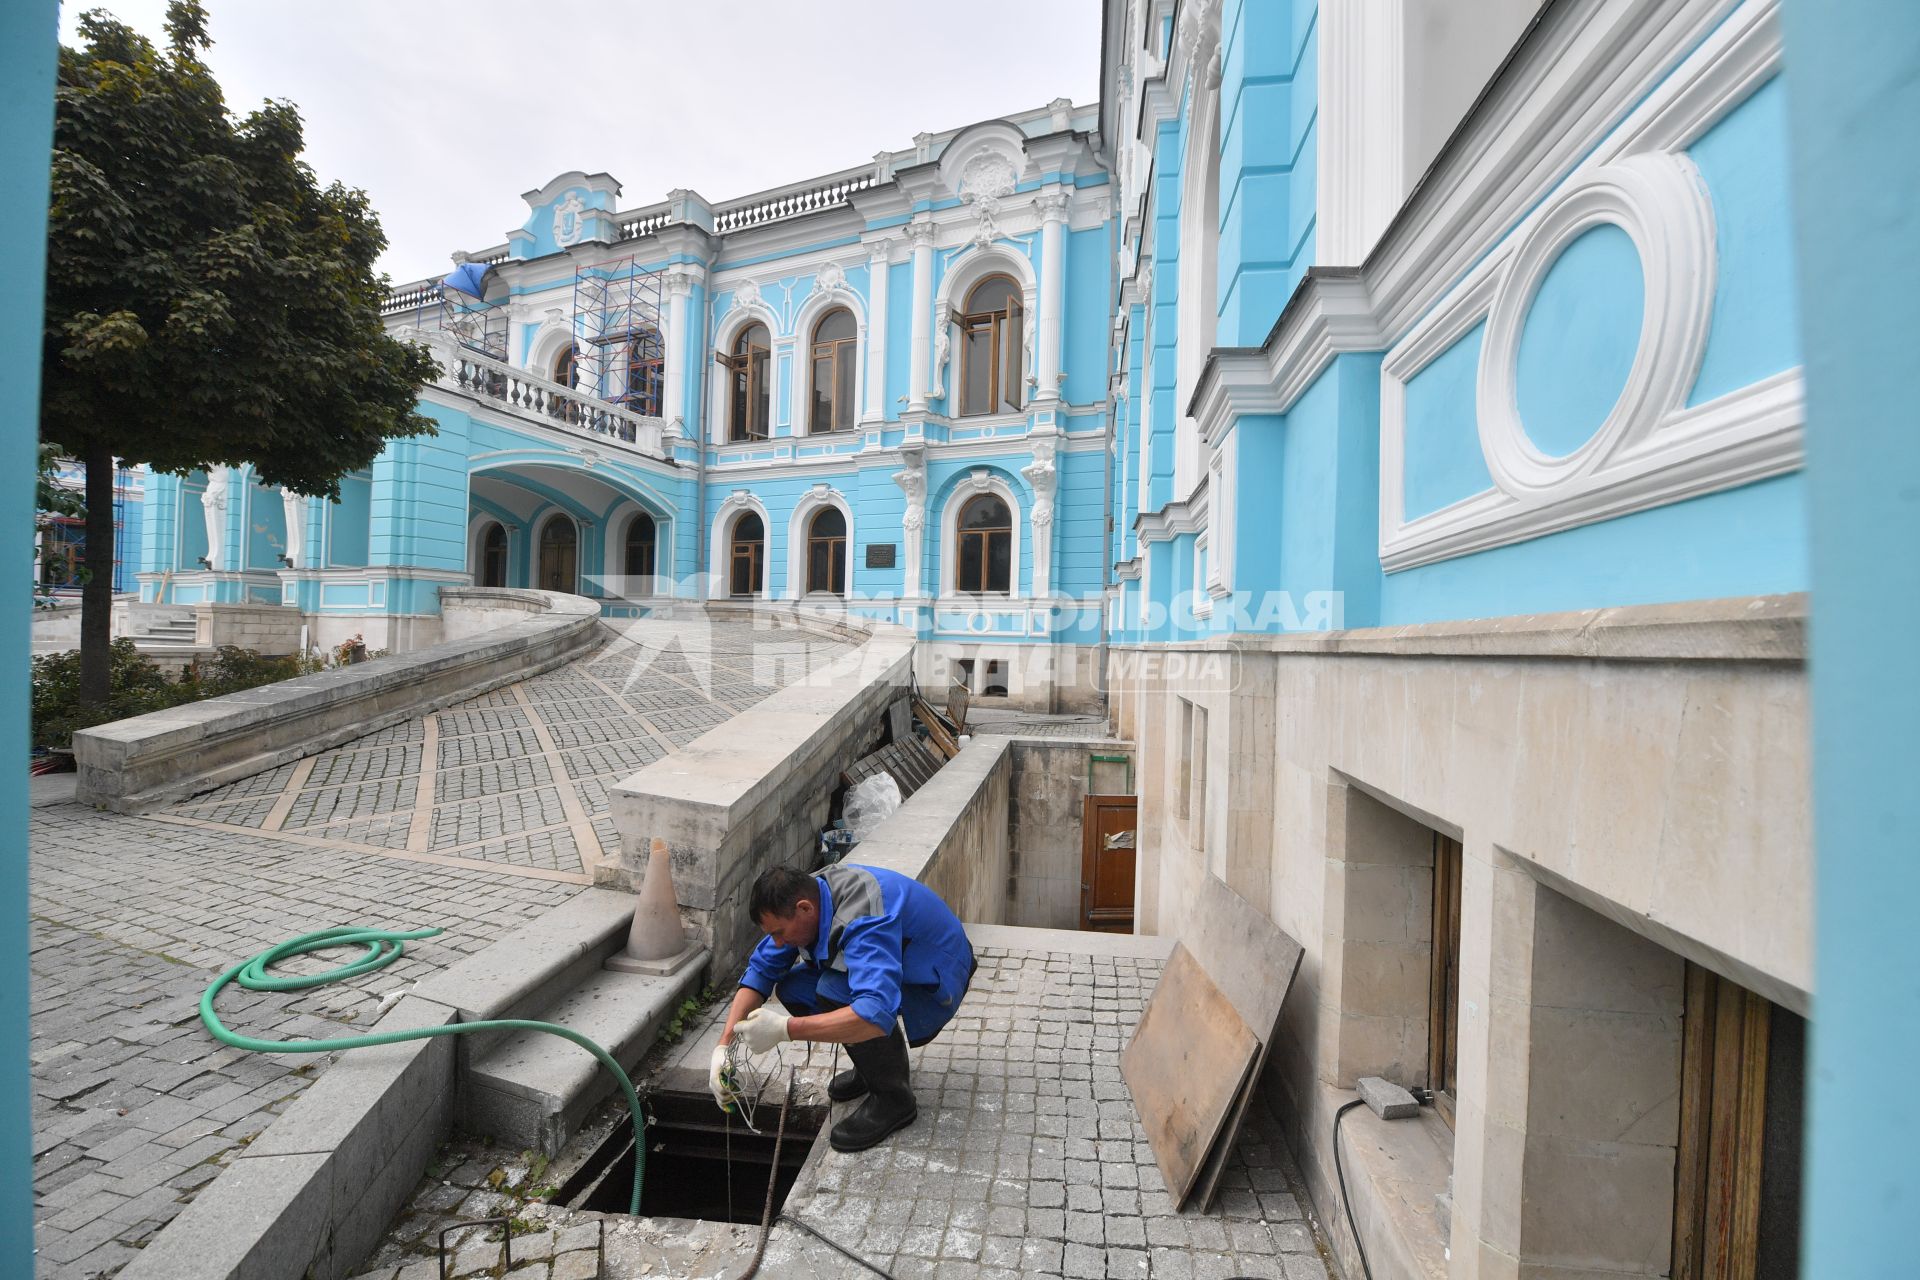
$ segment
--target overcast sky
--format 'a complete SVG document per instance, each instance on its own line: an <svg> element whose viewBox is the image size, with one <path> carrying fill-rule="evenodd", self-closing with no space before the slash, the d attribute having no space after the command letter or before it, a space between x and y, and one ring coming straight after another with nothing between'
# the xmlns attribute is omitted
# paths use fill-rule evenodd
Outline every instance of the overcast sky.
<svg viewBox="0 0 1920 1280"><path fill-rule="evenodd" d="M380 265L398 282L443 272L451 250L492 247L527 216L519 195L568 170L605 171L623 184L622 209L653 203L678 186L717 202L866 162L878 151L906 149L915 133L939 131L1069 97L1082 105L1098 98L1100 0L733 0L519 0L207 0L214 46L207 56L236 112L272 97L294 101L306 125L307 160L322 178L367 189L391 244ZM62 39L74 43L78 13L103 7L151 37L161 38L165 0L63 1Z"/></svg>

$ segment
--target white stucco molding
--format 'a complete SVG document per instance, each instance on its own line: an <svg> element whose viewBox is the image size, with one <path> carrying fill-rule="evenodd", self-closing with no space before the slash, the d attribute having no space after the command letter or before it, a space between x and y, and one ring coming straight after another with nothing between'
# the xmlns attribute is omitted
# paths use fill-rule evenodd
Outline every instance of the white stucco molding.
<svg viewBox="0 0 1920 1280"><path fill-rule="evenodd" d="M930 398L948 397L948 416L958 420L958 378L950 394L943 376L959 345L958 330L949 317L964 304L974 285L994 274L1010 274L1021 285L1023 314L1022 351L1025 386L1022 403L1030 401L1039 376L1034 363L1038 316L1038 279L1028 255L1002 244L976 245L961 250L948 265L933 300L935 342L932 365Z"/></svg>
<svg viewBox="0 0 1920 1280"><path fill-rule="evenodd" d="M796 355L790 407L793 433L797 438L809 435L812 380L812 356L813 330L820 320L835 309L846 308L855 321L855 421L860 419L860 401L864 400L871 329L866 301L847 281L844 266L830 260L816 271L810 291L795 312L793 327Z"/></svg>
<svg viewBox="0 0 1920 1280"><path fill-rule="evenodd" d="M1000 472L982 467L971 470L950 488L941 511L941 542L939 550L939 596L971 601L1017 601L1027 597L1021 588L1021 573L1026 513L1018 490ZM1011 519L1009 590L1006 595L981 595L960 592L957 587L958 559L957 540L959 515L969 500L983 493L994 493L1007 504Z"/></svg>
<svg viewBox="0 0 1920 1280"><path fill-rule="evenodd" d="M785 598L797 600L806 598L806 574L808 563L809 526L815 515L826 507L839 510L846 523L846 587L851 589L854 570L855 530L854 510L843 492L825 482L817 482L798 497L790 515L787 540L787 576Z"/></svg>
<svg viewBox="0 0 1920 1280"><path fill-rule="evenodd" d="M1389 352L1382 366L1380 556L1387 571L1401 570L1741 485L1797 469L1804 458L1804 390L1799 369L1784 371L1699 406L1685 405L1699 371L1712 317L1716 253L1712 203L1685 149L1780 67L1778 20L1770 0L1750 0L1674 71L1513 234L1497 244ZM1625 389L1591 438L1564 457L1547 456L1527 437L1516 408L1515 368L1526 315L1546 274L1567 246L1588 230L1611 223L1628 232L1641 259L1645 297L1639 344ZM1487 324L1477 385L1476 429L1494 487L1410 520L1405 515L1406 383L1482 320Z"/></svg>
<svg viewBox="0 0 1920 1280"><path fill-rule="evenodd" d="M772 524L766 508L759 498L749 490L741 488L732 490L717 506L712 520L709 539L708 596L713 599L744 598L730 596L731 533L735 521L749 513L757 514L762 521L763 541L760 591L753 598L764 600L771 599L771 565L766 554L767 545L771 540Z"/></svg>
<svg viewBox="0 0 1920 1280"><path fill-rule="evenodd" d="M1187 499L1168 503L1156 511L1139 513L1135 520L1135 535L1142 547L1165 541L1177 536L1198 534L1207 530L1211 511L1209 495L1211 481L1210 477L1201 482Z"/></svg>

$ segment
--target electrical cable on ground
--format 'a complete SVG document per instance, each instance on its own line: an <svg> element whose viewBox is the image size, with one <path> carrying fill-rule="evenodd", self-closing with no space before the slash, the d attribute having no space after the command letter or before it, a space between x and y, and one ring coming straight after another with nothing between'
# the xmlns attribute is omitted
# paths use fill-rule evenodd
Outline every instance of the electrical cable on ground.
<svg viewBox="0 0 1920 1280"><path fill-rule="evenodd" d="M265 1040L233 1032L223 1024L214 1008L217 995L231 981L254 991L296 991L350 978L380 969L403 955L405 942L436 936L444 931L438 928L404 931L356 927L338 927L303 934L278 944L227 970L204 991L199 1006L201 1019L215 1039L232 1047L262 1053L324 1053L476 1032L504 1030L531 1030L559 1036L585 1049L610 1071L623 1091L633 1122L636 1159L629 1214L639 1215L646 1160L646 1122L641 1102L628 1074L605 1048L578 1032L558 1024L525 1019L498 1019L318 1040L288 1041ZM275 964L303 953L359 944L367 949L363 957L319 974L275 976L267 971Z"/></svg>
<svg viewBox="0 0 1920 1280"><path fill-rule="evenodd" d="M1340 1152L1339 1133L1341 1120L1347 1112L1358 1106L1364 1105L1364 1099L1357 1098L1340 1106L1336 1112L1333 1123L1333 1144L1336 1172L1343 1208L1360 1260L1365 1280L1372 1280L1370 1268L1362 1241L1357 1231L1346 1186Z"/></svg>

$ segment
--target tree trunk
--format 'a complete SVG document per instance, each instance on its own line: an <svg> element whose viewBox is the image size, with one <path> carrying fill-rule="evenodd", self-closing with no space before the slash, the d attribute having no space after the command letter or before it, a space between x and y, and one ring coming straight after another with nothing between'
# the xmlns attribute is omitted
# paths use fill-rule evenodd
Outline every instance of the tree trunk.
<svg viewBox="0 0 1920 1280"><path fill-rule="evenodd" d="M83 557L87 575L82 590L80 698L84 705L102 705L111 695L111 612L115 553L114 506L115 470L112 449L103 439L88 443L85 458L85 527Z"/></svg>

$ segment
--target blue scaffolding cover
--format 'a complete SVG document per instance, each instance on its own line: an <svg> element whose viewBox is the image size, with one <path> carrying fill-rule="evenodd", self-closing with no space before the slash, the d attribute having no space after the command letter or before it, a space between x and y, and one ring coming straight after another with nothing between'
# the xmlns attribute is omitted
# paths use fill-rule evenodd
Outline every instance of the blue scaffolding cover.
<svg viewBox="0 0 1920 1280"><path fill-rule="evenodd" d="M478 300L484 299L485 281L491 267L485 263L467 262L458 265L444 279L443 288L466 294Z"/></svg>

